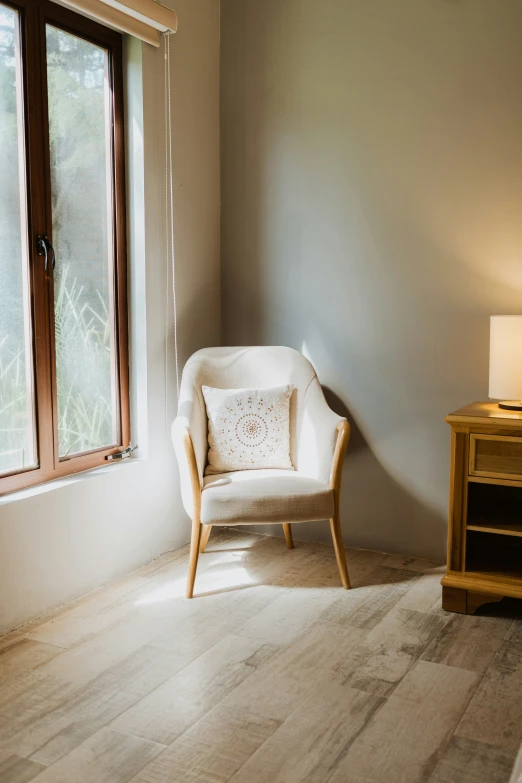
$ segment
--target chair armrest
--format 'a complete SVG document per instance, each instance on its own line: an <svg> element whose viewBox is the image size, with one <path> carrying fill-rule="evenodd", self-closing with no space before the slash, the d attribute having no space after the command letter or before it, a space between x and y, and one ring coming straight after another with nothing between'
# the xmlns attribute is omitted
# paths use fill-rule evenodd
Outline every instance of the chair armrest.
<svg viewBox="0 0 522 783"><path fill-rule="evenodd" d="M171 433L180 474L180 484L183 504L186 511L192 519L199 518L200 514L202 483L198 467L192 438L185 417L177 417L173 423Z"/></svg>
<svg viewBox="0 0 522 783"><path fill-rule="evenodd" d="M337 490L340 488L343 460L349 438L350 428L346 419L333 412L328 405L317 377L311 381L303 400L303 407L298 434L297 469L301 472L325 482Z"/></svg>
<svg viewBox="0 0 522 783"><path fill-rule="evenodd" d="M336 504L337 504L341 486L343 462L347 448L350 435L350 426L347 420L343 419L338 424L336 429L337 433L337 437L330 476L330 485L334 490L336 497Z"/></svg>

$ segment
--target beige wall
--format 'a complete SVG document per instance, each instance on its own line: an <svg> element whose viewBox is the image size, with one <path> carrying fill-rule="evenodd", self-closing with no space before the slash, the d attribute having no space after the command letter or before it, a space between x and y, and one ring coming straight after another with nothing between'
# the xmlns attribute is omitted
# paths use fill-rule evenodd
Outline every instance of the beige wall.
<svg viewBox="0 0 522 783"><path fill-rule="evenodd" d="M165 266L163 248L164 183L163 104L163 52L129 38L126 43L129 220L133 437L140 445L139 461L51 485L31 496L21 495L0 499L0 632L13 627L110 580L189 540L190 526L180 500L177 469L168 427L176 412L174 369L171 346L168 413L165 417ZM194 350L220 340L219 254L219 6L216 0L176 0L175 7L179 17L179 32L172 41L173 116L180 359L183 363Z"/></svg>
<svg viewBox="0 0 522 783"><path fill-rule="evenodd" d="M230 344L286 344L302 350L312 359L337 411L346 411L355 426L344 471L343 532L347 543L442 558L446 532L449 432L442 418L453 408L487 395L488 315L522 311L522 3L518 0L271 0L222 0L221 106L222 158L222 250L224 341ZM301 529L303 538L328 535L324 524Z"/></svg>

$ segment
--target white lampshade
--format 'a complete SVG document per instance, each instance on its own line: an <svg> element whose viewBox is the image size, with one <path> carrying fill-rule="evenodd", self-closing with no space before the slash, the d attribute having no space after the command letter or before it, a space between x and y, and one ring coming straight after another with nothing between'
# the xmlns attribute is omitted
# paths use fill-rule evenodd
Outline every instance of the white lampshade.
<svg viewBox="0 0 522 783"><path fill-rule="evenodd" d="M522 315L502 316L491 316L490 323L490 360L489 383L489 397L495 399L522 400Z"/></svg>

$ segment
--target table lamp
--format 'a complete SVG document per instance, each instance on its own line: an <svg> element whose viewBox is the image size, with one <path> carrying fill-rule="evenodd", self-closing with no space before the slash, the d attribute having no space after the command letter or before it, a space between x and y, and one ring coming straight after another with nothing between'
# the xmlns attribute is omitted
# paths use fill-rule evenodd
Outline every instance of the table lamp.
<svg viewBox="0 0 522 783"><path fill-rule="evenodd" d="M494 400L499 400L499 408L522 411L522 315L496 315L490 317L490 356L489 379L489 397Z"/></svg>

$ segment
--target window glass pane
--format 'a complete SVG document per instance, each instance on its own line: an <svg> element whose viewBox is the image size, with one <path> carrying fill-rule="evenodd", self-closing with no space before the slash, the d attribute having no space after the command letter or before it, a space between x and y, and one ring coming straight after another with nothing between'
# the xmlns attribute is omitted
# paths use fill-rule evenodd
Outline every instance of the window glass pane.
<svg viewBox="0 0 522 783"><path fill-rule="evenodd" d="M30 322L30 297L29 293L25 174L24 124L18 28L18 13L0 3L0 148L1 152L0 187L0 474L15 472L34 467L37 461L34 424L32 342Z"/></svg>
<svg viewBox="0 0 522 783"><path fill-rule="evenodd" d="M110 90L107 52L102 48L48 24L46 33L53 231L52 235L56 256L56 267L54 279L59 445L60 458L119 443L116 392L116 369L114 339L112 199L112 178Z"/></svg>

